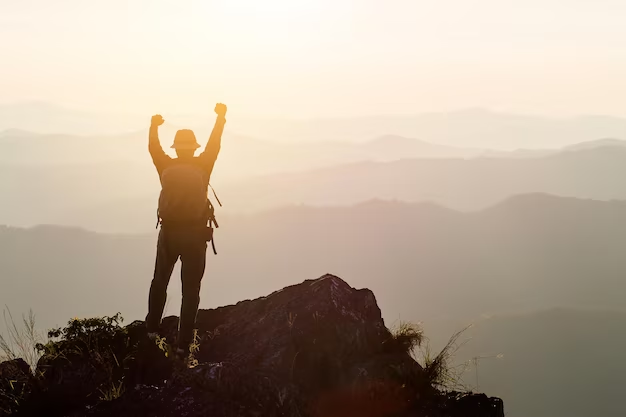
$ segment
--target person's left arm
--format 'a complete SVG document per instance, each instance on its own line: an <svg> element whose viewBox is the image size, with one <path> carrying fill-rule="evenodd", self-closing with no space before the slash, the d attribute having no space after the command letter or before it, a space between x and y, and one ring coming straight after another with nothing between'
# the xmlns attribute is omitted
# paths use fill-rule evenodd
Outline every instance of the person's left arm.
<svg viewBox="0 0 626 417"><path fill-rule="evenodd" d="M221 147L221 139L226 121L225 117L227 109L226 104L218 103L214 109L218 116L211 134L205 149L199 156L199 158L205 168L210 173L215 163Z"/></svg>

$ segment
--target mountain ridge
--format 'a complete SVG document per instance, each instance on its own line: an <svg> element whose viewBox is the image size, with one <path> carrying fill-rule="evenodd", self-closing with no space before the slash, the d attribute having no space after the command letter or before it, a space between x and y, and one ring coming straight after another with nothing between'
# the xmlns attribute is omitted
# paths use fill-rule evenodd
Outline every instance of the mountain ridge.
<svg viewBox="0 0 626 417"><path fill-rule="evenodd" d="M610 116L593 116L551 117L506 113L482 109L466 109L446 112L419 113L414 115L378 116L367 116L338 119L290 120L242 118L232 119L230 126L242 135L271 139L298 141L315 141L321 138L341 138L352 141L389 134L411 137L422 137L438 144L463 147L468 145L468 137L476 148L512 149L522 147L562 146L599 137L626 137L626 119ZM77 134L87 133L91 134L104 133L111 134L139 129L143 124L136 115L80 112L47 103L18 103L0 105L0 130L8 128L28 128L40 132L67 132ZM179 119L184 119L179 115L174 115Z"/></svg>

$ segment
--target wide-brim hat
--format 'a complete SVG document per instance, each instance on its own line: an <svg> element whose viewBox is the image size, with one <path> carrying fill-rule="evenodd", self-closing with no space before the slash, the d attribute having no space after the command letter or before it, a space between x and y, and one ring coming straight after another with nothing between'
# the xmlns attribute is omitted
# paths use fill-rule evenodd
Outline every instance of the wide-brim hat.
<svg viewBox="0 0 626 417"><path fill-rule="evenodd" d="M177 130L174 140L174 142L171 148L181 150L193 150L198 149L201 145L197 141L195 135L193 131L188 129Z"/></svg>

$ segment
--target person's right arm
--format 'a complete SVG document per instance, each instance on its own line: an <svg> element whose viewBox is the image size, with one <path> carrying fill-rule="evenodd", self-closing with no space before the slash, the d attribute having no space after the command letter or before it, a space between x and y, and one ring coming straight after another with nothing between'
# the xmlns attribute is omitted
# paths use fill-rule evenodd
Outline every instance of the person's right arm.
<svg viewBox="0 0 626 417"><path fill-rule="evenodd" d="M166 165L171 159L164 151L160 143L158 134L158 130L159 126L163 124L164 120L161 115L156 115L152 117L150 129L149 134L149 144L148 148L154 164L160 174Z"/></svg>

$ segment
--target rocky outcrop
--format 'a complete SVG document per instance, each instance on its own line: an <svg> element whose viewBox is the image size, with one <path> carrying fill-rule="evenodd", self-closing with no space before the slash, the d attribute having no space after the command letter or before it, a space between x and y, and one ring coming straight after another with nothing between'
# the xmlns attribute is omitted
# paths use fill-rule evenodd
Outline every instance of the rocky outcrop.
<svg viewBox="0 0 626 417"><path fill-rule="evenodd" d="M126 416L248 416L373 417L394 416L503 417L501 400L466 394L444 395L430 385L425 372L385 327L373 293L368 290L356 290L336 276L326 276L291 286L265 297L211 310L201 310L198 315L198 349L190 366L167 355L166 343L175 339L178 318L170 317L163 320L160 343L147 340L142 323L136 322L125 328L112 328L102 339L90 337L91 348L76 348L76 342L68 342L61 348L64 352L50 352L41 359L38 368L42 375L22 402L21 415Z"/></svg>

